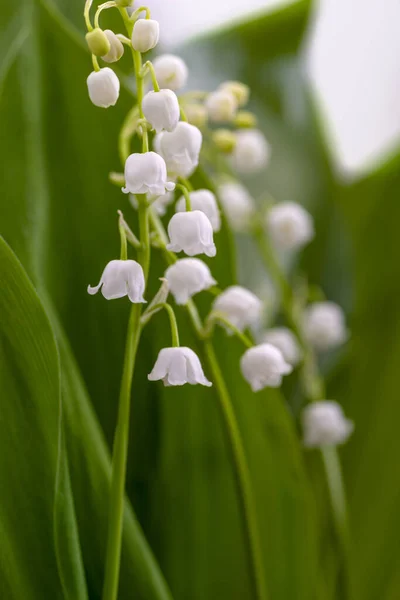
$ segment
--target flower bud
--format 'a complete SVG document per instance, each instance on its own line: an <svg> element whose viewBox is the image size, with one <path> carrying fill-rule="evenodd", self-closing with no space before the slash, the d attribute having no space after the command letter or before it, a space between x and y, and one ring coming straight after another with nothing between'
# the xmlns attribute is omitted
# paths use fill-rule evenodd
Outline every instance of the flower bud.
<svg viewBox="0 0 400 600"><path fill-rule="evenodd" d="M257 120L256 116L252 113L248 111L239 111L236 115L233 123L237 128L250 129L255 128L257 124Z"/></svg>
<svg viewBox="0 0 400 600"><path fill-rule="evenodd" d="M167 54L159 56L153 61L153 65L158 83L161 88L167 88L175 91L185 86L188 75L188 70L184 61L178 56Z"/></svg>
<svg viewBox="0 0 400 600"><path fill-rule="evenodd" d="M276 327L266 331L262 337L262 341L265 343L271 344L280 350L286 362L293 366L297 365L301 359L302 353L299 345L295 336L290 329L283 327Z"/></svg>
<svg viewBox="0 0 400 600"><path fill-rule="evenodd" d="M165 277L168 283L169 288L174 297L177 304L180 305L186 304L192 296L215 285L216 281L212 278L210 270L208 266L200 259L192 258L184 258L179 260L168 268L165 273Z"/></svg>
<svg viewBox="0 0 400 600"><path fill-rule="evenodd" d="M188 177L194 172L199 162L199 158L202 142L202 134L196 127L185 122L179 122L173 132L163 132L157 135L153 143L158 152L164 159L167 166L168 172L177 176Z"/></svg>
<svg viewBox="0 0 400 600"><path fill-rule="evenodd" d="M110 49L110 44L109 40L107 36L103 30L99 28L96 28L86 34L86 41L89 48L92 54L100 57L107 54Z"/></svg>
<svg viewBox="0 0 400 600"><path fill-rule="evenodd" d="M306 308L304 315L303 324L304 332L307 339L317 350L322 351L331 349L343 343L347 337L347 332L345 324L345 316L340 306L332 302L315 302Z"/></svg>
<svg viewBox="0 0 400 600"><path fill-rule="evenodd" d="M222 83L219 87L220 90L229 91L236 98L237 104L241 107L247 104L248 100L249 100L250 90L248 86L240 82L236 81L227 81Z"/></svg>
<svg viewBox="0 0 400 600"><path fill-rule="evenodd" d="M118 61L124 53L124 47L122 43L118 38L115 33L111 30L108 29L103 31L106 36L110 44L110 49L106 54L101 56L102 60L106 62L111 63Z"/></svg>
<svg viewBox="0 0 400 600"><path fill-rule="evenodd" d="M236 135L231 131L227 129L218 129L212 133L212 138L214 143L220 151L229 154L233 151L236 145Z"/></svg>
<svg viewBox="0 0 400 600"><path fill-rule="evenodd" d="M98 71L94 71L88 76L87 81L88 91L90 99L94 105L104 108L107 108L115 105L119 97L120 83L118 78L112 69L105 67Z"/></svg>
<svg viewBox="0 0 400 600"><path fill-rule="evenodd" d="M210 257L216 256L216 248L213 239L213 232L211 223L204 213L197 210L187 212L177 213L171 218L168 227L168 234L171 242L167 245L167 249L176 252L184 251L189 256L194 256L203 253Z"/></svg>
<svg viewBox="0 0 400 600"><path fill-rule="evenodd" d="M101 287L101 292L104 297L109 300L123 297L127 295L132 303L142 303L146 302L143 297L145 286L145 282L143 270L140 264L133 260L112 260L106 266L102 274L99 284L94 287L88 286L88 293L92 295L97 293Z"/></svg>
<svg viewBox="0 0 400 600"><path fill-rule="evenodd" d="M216 298L213 304L213 312L221 313L231 324L241 331L252 325L256 325L260 321L262 312L263 305L260 299L250 291L241 286L234 285L227 288ZM228 334L232 333L228 328Z"/></svg>
<svg viewBox="0 0 400 600"><path fill-rule="evenodd" d="M209 219L214 231L215 232L219 231L221 226L219 210L215 196L210 190L204 189L201 189L189 192L192 210L198 210L203 212ZM184 197L181 197L176 204L176 212L186 212L186 202Z"/></svg>
<svg viewBox="0 0 400 600"><path fill-rule="evenodd" d="M243 376L247 380L251 387L253 392L257 392L266 387L270 387L275 388L280 386L282 382L282 376L292 372L292 368L285 360L280 350L271 344L265 343L248 349L242 357L240 363Z"/></svg>
<svg viewBox="0 0 400 600"><path fill-rule="evenodd" d="M236 135L236 145L231 158L233 167L240 173L251 174L263 169L268 163L270 155L270 148L264 136L259 130L253 129L239 130Z"/></svg>
<svg viewBox="0 0 400 600"><path fill-rule="evenodd" d="M121 189L124 193L141 194L149 193L153 196L161 196L167 191L171 191L175 188L175 184L167 181L167 172L165 162L162 157L154 152L147 152L145 153L135 153L130 155L125 162L125 175L126 187Z"/></svg>
<svg viewBox="0 0 400 600"><path fill-rule="evenodd" d="M142 107L144 115L150 123L157 133L158 132L165 130L169 132L173 131L176 127L178 123L180 114L180 109L178 99L176 95L172 90L166 89L161 89L159 92L151 91L146 94L143 99Z"/></svg>
<svg viewBox="0 0 400 600"><path fill-rule="evenodd" d="M246 231L250 229L255 211L255 204L253 199L250 195L245 187L238 183L234 182L222 183L218 188L218 195L228 221L232 228L236 231Z"/></svg>
<svg viewBox="0 0 400 600"><path fill-rule="evenodd" d="M329 445L335 445L345 443L355 428L353 422L346 418L340 405L334 401L326 400L321 400L307 406L302 413L302 418L304 434L304 438L303 442L306 447L319 447Z"/></svg>
<svg viewBox="0 0 400 600"><path fill-rule="evenodd" d="M184 106L184 110L189 123L199 128L200 129L204 128L207 123L208 116L206 108L201 104L192 103Z"/></svg>
<svg viewBox="0 0 400 600"><path fill-rule="evenodd" d="M164 348L159 352L156 363L147 378L151 381L155 381L162 380L165 386L181 386L187 383L192 384L199 384L210 387L212 384L205 376L198 356L189 347L173 347L169 348Z"/></svg>
<svg viewBox="0 0 400 600"><path fill-rule="evenodd" d="M267 214L267 225L274 244L277 248L285 250L295 250L299 249L309 242L314 236L314 231L313 220L310 214L300 205L294 202L282 202L271 207Z"/></svg>
<svg viewBox="0 0 400 600"><path fill-rule="evenodd" d="M159 38L159 25L158 21L150 19L140 19L135 22L132 33L131 39L134 50L144 53L152 49L157 45Z"/></svg>
<svg viewBox="0 0 400 600"><path fill-rule="evenodd" d="M227 90L220 90L209 94L208 95L205 102L205 106L207 110L210 121L215 122L231 122L236 114L237 106L237 102L235 96Z"/></svg>

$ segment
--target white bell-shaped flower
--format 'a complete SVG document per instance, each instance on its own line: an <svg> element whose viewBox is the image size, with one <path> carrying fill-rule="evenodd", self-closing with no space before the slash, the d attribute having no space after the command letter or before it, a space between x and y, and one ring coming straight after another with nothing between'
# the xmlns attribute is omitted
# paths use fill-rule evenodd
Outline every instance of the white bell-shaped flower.
<svg viewBox="0 0 400 600"><path fill-rule="evenodd" d="M120 85L119 79L112 69L106 66L98 71L94 71L88 76L87 81L88 91L90 99L94 105L104 108L107 108L115 105L119 97Z"/></svg>
<svg viewBox="0 0 400 600"><path fill-rule="evenodd" d="M197 210L186 212L176 213L171 219L168 225L168 234L171 242L167 245L167 249L176 252L184 251L189 256L194 256L203 253L210 257L216 256L216 248L213 239L213 231L211 223L205 214Z"/></svg>
<svg viewBox="0 0 400 600"><path fill-rule="evenodd" d="M167 207L173 202L174 198L174 192L167 192L162 195L157 197L148 195L148 199L152 207L158 215L163 216L167 213Z"/></svg>
<svg viewBox="0 0 400 600"><path fill-rule="evenodd" d="M310 241L314 236L314 229L313 220L310 214L300 205L294 202L282 202L271 207L268 212L267 217L267 223L268 229L275 246L280 249L285 250L296 250L302 247Z"/></svg>
<svg viewBox="0 0 400 600"><path fill-rule="evenodd" d="M347 337L347 333L344 314L340 306L332 302L316 302L307 307L304 314L303 324L305 336L315 349L322 351L328 350L337 346L346 341Z"/></svg>
<svg viewBox="0 0 400 600"><path fill-rule="evenodd" d="M234 95L239 106L242 107L246 105L249 99L250 94L250 90L249 86L238 81L225 81L219 86L219 90L224 90L229 92Z"/></svg>
<svg viewBox="0 0 400 600"><path fill-rule="evenodd" d="M204 189L198 189L200 190L193 191L189 193L190 197L191 205L192 210L200 210L207 216L211 223L214 232L219 232L221 225L220 214L215 196L210 190ZM185 199L183 196L176 202L176 212L186 212L186 204Z"/></svg>
<svg viewBox="0 0 400 600"><path fill-rule="evenodd" d="M132 303L142 303L146 302L143 297L145 286L145 282L143 270L140 264L133 260L112 260L106 266L102 274L99 284L96 287L88 286L88 293L92 295L97 293L101 287L101 292L104 297L109 300L123 297L127 295Z"/></svg>
<svg viewBox="0 0 400 600"><path fill-rule="evenodd" d="M234 285L227 288L214 300L213 307L213 311L219 313L227 320L239 330L242 331L251 325L255 325L260 321L263 307L262 301L257 296L247 289L241 286Z"/></svg>
<svg viewBox="0 0 400 600"><path fill-rule="evenodd" d="M213 384L205 377L199 358L192 349L185 347L171 347L169 348L164 348L159 352L156 363L147 378L151 381L155 381L162 380L165 386L181 386L187 383L192 384L200 384L209 387Z"/></svg>
<svg viewBox="0 0 400 600"><path fill-rule="evenodd" d="M354 425L352 421L346 418L341 407L337 402L328 400L321 400L307 406L302 413L302 417L304 436L303 442L306 447L319 447L327 445L335 445L342 444L347 441L354 429Z"/></svg>
<svg viewBox="0 0 400 600"><path fill-rule="evenodd" d="M121 189L124 193L141 194L149 193L153 196L161 196L167 191L172 191L175 187L175 183L167 181L167 171L164 159L155 152L148 152L144 153L135 153L130 155L125 162L125 175L126 187Z"/></svg>
<svg viewBox="0 0 400 600"><path fill-rule="evenodd" d="M232 182L222 183L218 188L218 195L230 226L236 231L245 231L249 229L256 210L255 203L253 199L245 187L238 183Z"/></svg>
<svg viewBox="0 0 400 600"><path fill-rule="evenodd" d="M158 83L161 88L167 88L175 91L185 86L188 76L188 69L184 61L180 57L169 54L165 54L155 58L153 65Z"/></svg>
<svg viewBox="0 0 400 600"><path fill-rule="evenodd" d="M131 40L133 49L138 51L144 53L152 49L157 45L159 38L159 25L158 21L151 19L140 19L135 22L132 32Z"/></svg>
<svg viewBox="0 0 400 600"><path fill-rule="evenodd" d="M302 357L301 349L295 336L291 330L285 327L277 327L267 330L262 336L262 341L265 343L271 344L280 350L286 362L293 366L297 365L300 361Z"/></svg>
<svg viewBox="0 0 400 600"><path fill-rule="evenodd" d="M245 129L237 132L236 137L236 145L231 156L232 165L239 173L248 174L254 173L264 168L268 163L270 156L270 147L261 131L254 129Z"/></svg>
<svg viewBox="0 0 400 600"><path fill-rule="evenodd" d="M230 91L222 89L211 93L207 97L205 101L205 106L207 110L210 121L218 123L231 122L234 118L237 111L238 105L236 98Z"/></svg>
<svg viewBox="0 0 400 600"><path fill-rule="evenodd" d="M162 89L159 91L150 91L143 97L142 107L144 115L156 132L160 132L164 130L170 132L174 130L178 123L180 115L180 109L178 99L176 95L172 90L166 89Z"/></svg>
<svg viewBox="0 0 400 600"><path fill-rule="evenodd" d="M248 349L241 358L240 364L243 376L248 381L254 393L266 387L271 387L275 388L280 386L282 382L282 376L291 373L292 368L285 360L280 350L271 344L265 343L253 347Z"/></svg>
<svg viewBox="0 0 400 600"><path fill-rule="evenodd" d="M122 43L115 34L112 30L106 29L104 32L110 44L110 49L106 55L102 56L102 60L106 62L111 63L118 61L124 53L124 47Z"/></svg>
<svg viewBox="0 0 400 600"><path fill-rule="evenodd" d="M164 158L169 173L177 176L188 177L192 174L198 165L200 152L202 143L202 134L198 128L186 122L179 122L174 131L159 133L156 137L155 146L160 155Z"/></svg>
<svg viewBox="0 0 400 600"><path fill-rule="evenodd" d="M204 262L199 259L193 258L184 258L179 260L168 268L165 273L165 277L168 283L169 288L174 297L177 304L180 305L186 304L192 296L215 285L216 283L212 276L209 268Z"/></svg>

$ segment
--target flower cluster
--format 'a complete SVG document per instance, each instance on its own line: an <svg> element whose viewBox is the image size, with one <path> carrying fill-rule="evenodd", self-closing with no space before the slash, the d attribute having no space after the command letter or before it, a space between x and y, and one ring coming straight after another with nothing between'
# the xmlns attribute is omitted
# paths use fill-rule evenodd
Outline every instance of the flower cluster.
<svg viewBox="0 0 400 600"><path fill-rule="evenodd" d="M258 127L255 115L245 109L251 95L248 86L238 81L227 81L211 92L181 92L187 83L188 68L180 57L165 53L142 65L141 55L155 48L159 39L159 23L151 18L146 7L127 13L129 37L96 27L88 31L87 41L93 57L94 70L87 79L89 97L96 106L107 108L116 104L120 89L118 77L110 67L99 68L98 57L106 63L115 63L123 54L125 44L133 51L137 85L138 107L130 115L129 129L143 140L143 151L130 154L125 159L122 191L132 197L131 204L157 221L160 226L153 233L153 243L167 253L170 264L163 275L168 290L159 304L165 307L169 291L178 305L187 305L200 291L211 290L216 295L203 329L198 331L200 337L211 336L217 323L230 335L243 336L247 328L258 331L259 344L247 348L240 360L241 372L254 392L267 387L280 387L283 376L301 368L307 356L305 345L316 351L326 351L344 342L348 336L341 308L331 302L318 302L302 307L302 319L294 331L281 325L262 332L263 302L252 292L237 284L219 291L211 268L197 256L215 257L217 249L213 236L221 230L221 209L233 231L249 235L258 234L269 244L271 253L297 252L314 238L313 219L303 206L293 201L275 202L263 208L232 172L246 177L267 168L272 148ZM147 277L142 261L129 260L124 250L120 259L108 263L97 286L87 288L91 295L100 290L107 300L128 296L132 303L143 303ZM148 379L162 381L169 386L179 386L185 383L211 385L204 375L199 359L191 349L179 346L177 332L173 347L162 349ZM304 414L305 444L311 446L343 442L352 430L335 403L320 399L316 404L307 408ZM189 179L198 167L203 152L221 156L231 175L217 176L216 189L193 189ZM150 242L139 239L124 224L122 242L137 240L137 247ZM167 238L160 237L161 217L168 215ZM153 300L142 316L146 323L156 312ZM286 313L291 327L294 318L288 305ZM179 259L174 254L183 252L187 256ZM138 18L141 11L146 11L146 18ZM152 144L149 150L149 134Z"/></svg>

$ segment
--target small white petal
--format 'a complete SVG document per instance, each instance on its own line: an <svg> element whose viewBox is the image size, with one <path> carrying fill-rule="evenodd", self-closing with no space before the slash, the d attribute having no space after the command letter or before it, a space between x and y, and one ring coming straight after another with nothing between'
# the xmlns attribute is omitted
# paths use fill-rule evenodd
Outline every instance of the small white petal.
<svg viewBox="0 0 400 600"><path fill-rule="evenodd" d="M156 132L166 131L171 132L175 129L178 123L180 114L180 109L178 100L176 94L172 91L168 89L162 89L159 91L150 91L144 96L142 106L144 115Z"/></svg>
<svg viewBox="0 0 400 600"><path fill-rule="evenodd" d="M250 326L255 325L260 321L262 312L263 305L260 299L254 294L242 286L230 286L225 290L214 300L213 307L213 311L220 313L233 325L241 331Z"/></svg>
<svg viewBox="0 0 400 600"><path fill-rule="evenodd" d="M347 338L347 333L344 314L340 306L332 302L316 302L307 307L304 314L303 323L304 332L308 340L317 350L322 351L331 349L345 342Z"/></svg>
<svg viewBox="0 0 400 600"><path fill-rule="evenodd" d="M184 177L189 177L194 171L198 165L200 152L202 143L202 134L198 128L185 122L179 122L173 132L162 132L157 135L154 143L158 153L164 158L168 171L173 175Z"/></svg>
<svg viewBox="0 0 400 600"><path fill-rule="evenodd" d="M301 349L295 336L287 327L277 327L268 330L263 334L262 339L263 342L271 344L280 350L286 362L293 366L297 365L301 359L302 355Z"/></svg>
<svg viewBox="0 0 400 600"><path fill-rule="evenodd" d="M157 80L160 88L167 88L175 91L185 86L188 75L188 70L186 65L180 57L173 55L165 54L157 57L153 62L153 64Z"/></svg>
<svg viewBox="0 0 400 600"><path fill-rule="evenodd" d="M146 302L143 297L145 286L143 270L140 264L132 260L113 260L107 264L102 274L99 284L95 287L88 286L88 293L92 295L98 292L100 288L103 296L108 300L120 298L128 295L132 303L139 303Z"/></svg>
<svg viewBox="0 0 400 600"><path fill-rule="evenodd" d="M216 281L212 278L210 270L206 264L200 260L195 258L185 258L179 260L168 268L165 273L169 288L174 297L177 304L186 304L192 296L215 285Z"/></svg>
<svg viewBox="0 0 400 600"><path fill-rule="evenodd" d="M190 348L184 347L176 347L172 348L165 348L160 351L156 362L151 373L147 376L150 381L162 380L165 386L180 386L187 383L194 384L200 384L208 387L213 384L207 380L205 376L198 357Z"/></svg>
<svg viewBox="0 0 400 600"><path fill-rule="evenodd" d="M235 231L247 231L250 227L255 211L255 203L246 188L239 184L234 182L226 182L228 183L221 184L218 189L218 195L227 218L228 222Z"/></svg>
<svg viewBox="0 0 400 600"><path fill-rule="evenodd" d="M88 91L90 99L94 105L104 108L107 108L115 105L119 97L120 85L119 79L112 69L105 67L98 71L94 71L88 76L87 81Z"/></svg>
<svg viewBox="0 0 400 600"><path fill-rule="evenodd" d="M198 189L200 190L193 191L189 193L190 197L192 210L200 210L207 216L211 223L214 232L218 232L221 226L220 215L216 199L213 193L206 189ZM176 212L186 212L186 205L185 198L181 197L176 204Z"/></svg>
<svg viewBox="0 0 400 600"><path fill-rule="evenodd" d="M132 33L131 39L133 48L142 53L146 52L152 49L157 45L159 38L159 25L158 21L151 19L140 19L135 22Z"/></svg>
<svg viewBox="0 0 400 600"><path fill-rule="evenodd" d="M300 205L294 202L282 202L271 207L267 215L267 224L269 232L276 247L280 249L289 250L296 250L302 247L310 241L314 236L314 231L313 220L310 214Z"/></svg>
<svg viewBox="0 0 400 600"><path fill-rule="evenodd" d="M304 445L308 447L319 447L327 445L335 445L342 444L347 441L354 429L354 424L344 416L341 406L337 402L326 400L322 400L309 405L303 410L302 417L304 436Z"/></svg>
<svg viewBox="0 0 400 600"><path fill-rule="evenodd" d="M283 375L288 374L292 371L292 367L286 363L281 352L276 347L266 343L248 349L242 357L240 363L243 376L249 383L253 391L258 391L266 387L280 387Z"/></svg>
<svg viewBox="0 0 400 600"><path fill-rule="evenodd" d="M171 189L171 184L167 180L167 172L165 162L161 156L154 152L147 152L145 153L135 153L130 155L127 159L125 165L125 172L126 188L123 188L123 193L144 194L148 193L153 196L162 196L167 190ZM172 189L176 186L172 183Z"/></svg>
<svg viewBox="0 0 400 600"><path fill-rule="evenodd" d="M231 161L234 168L239 172L245 174L252 174L264 168L268 163L271 151L269 146L264 136L259 130L251 129L246 129L237 132L236 139L236 145L231 156Z"/></svg>
<svg viewBox="0 0 400 600"><path fill-rule="evenodd" d="M167 249L176 252L184 251L189 256L194 256L203 253L210 257L216 256L216 248L213 239L213 233L212 226L209 220L203 212L197 210L183 213L176 213L171 219L168 226L168 234L171 242L167 245Z"/></svg>

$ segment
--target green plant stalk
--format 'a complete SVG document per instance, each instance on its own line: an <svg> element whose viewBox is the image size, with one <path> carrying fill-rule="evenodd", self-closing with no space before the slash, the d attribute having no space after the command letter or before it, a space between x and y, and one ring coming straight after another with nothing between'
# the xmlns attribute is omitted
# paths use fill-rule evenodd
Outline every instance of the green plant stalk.
<svg viewBox="0 0 400 600"><path fill-rule="evenodd" d="M223 427L228 445L238 498L239 509L241 514L249 567L249 571L254 600L267 600L268 596L264 578L261 545L259 539L255 502L250 474L239 428L229 393L212 344L209 339L204 339L204 329L194 301L190 300L186 306L188 313L197 336L201 340L210 369L216 387ZM154 211L150 209L150 223L164 245L168 242L163 224ZM163 247L163 253L168 264L173 264L177 260L176 255ZM247 346L247 340L242 340Z"/></svg>
<svg viewBox="0 0 400 600"><path fill-rule="evenodd" d="M314 352L303 333L301 323L301 316L296 305L292 289L276 258L275 253L265 233L260 227L253 233L266 268L281 293L282 304L285 315L289 325L295 334L303 352L303 360L300 370L301 379L306 397L312 403L326 398L325 385L318 369ZM349 565L350 551L350 539L348 523L346 497L339 457L336 448L332 446L320 448L325 473L335 527L342 553L342 563L346 584L346 592L348 600L353 597L352 588L351 569Z"/></svg>

